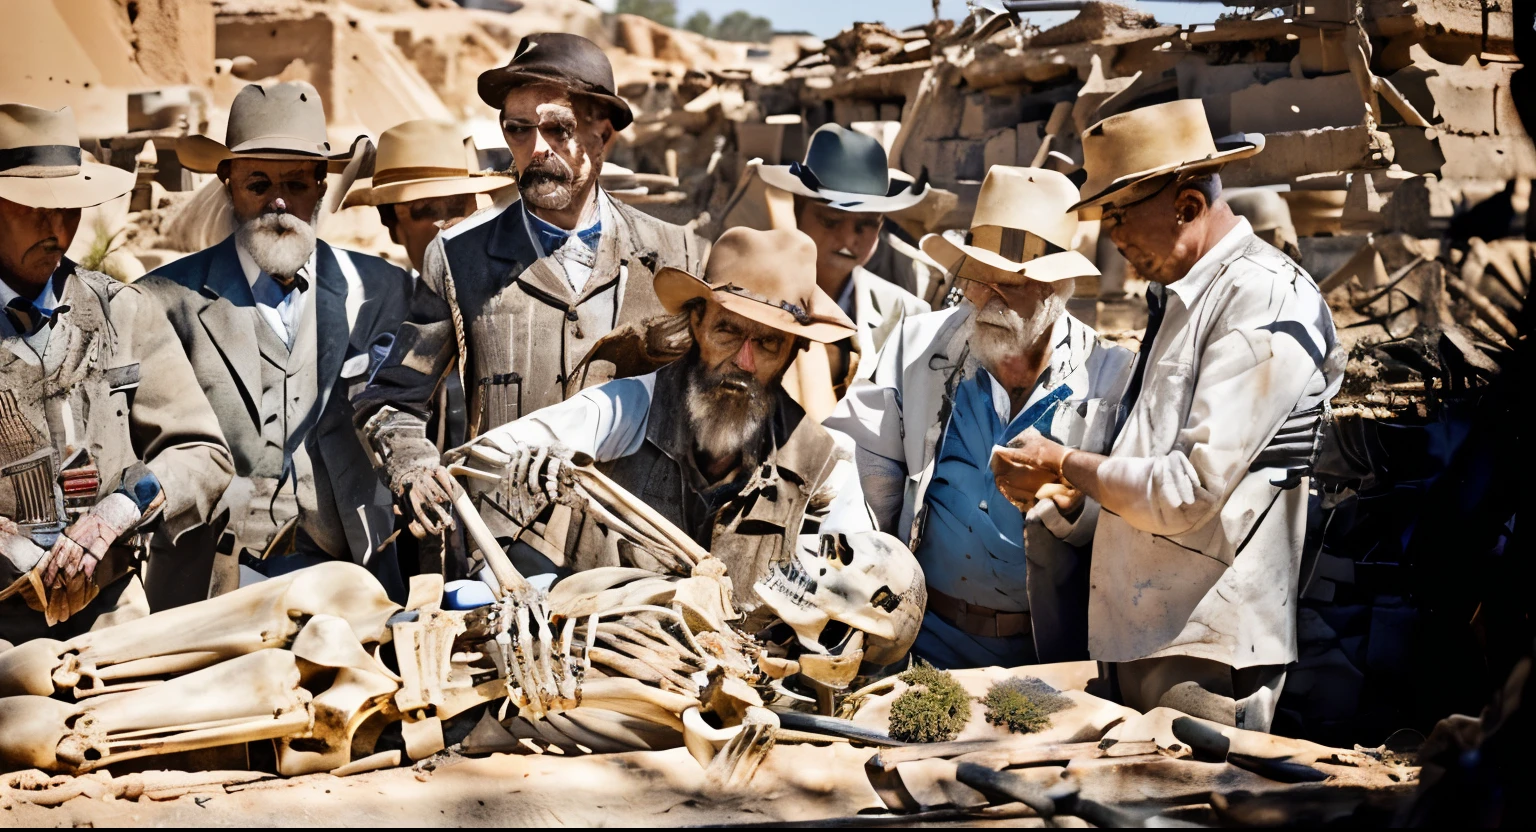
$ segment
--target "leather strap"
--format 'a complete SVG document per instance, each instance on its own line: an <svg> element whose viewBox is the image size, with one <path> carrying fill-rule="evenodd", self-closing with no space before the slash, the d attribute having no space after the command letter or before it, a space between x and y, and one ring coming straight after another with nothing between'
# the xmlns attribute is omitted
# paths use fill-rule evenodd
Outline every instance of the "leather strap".
<svg viewBox="0 0 1536 832"><path fill-rule="evenodd" d="M928 591L927 611L934 613L947 622L969 635L997 638L1006 638L1026 635L1032 632L1030 614L1026 612L1003 612L970 603L935 590L930 584Z"/></svg>

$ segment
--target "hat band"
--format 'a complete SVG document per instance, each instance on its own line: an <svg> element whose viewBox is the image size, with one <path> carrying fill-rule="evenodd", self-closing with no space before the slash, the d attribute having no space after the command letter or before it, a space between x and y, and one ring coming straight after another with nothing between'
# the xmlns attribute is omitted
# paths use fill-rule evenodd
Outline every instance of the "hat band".
<svg viewBox="0 0 1536 832"><path fill-rule="evenodd" d="M837 189L826 186L807 165L801 162L791 162L789 166L789 172L800 180L803 185L812 191L818 192L827 191L837 191ZM875 197L882 197L889 196L889 183L886 190L878 193L872 193L860 191L839 191L843 193L857 193L864 196Z"/></svg>
<svg viewBox="0 0 1536 832"><path fill-rule="evenodd" d="M384 169L376 172L372 179L374 187L407 181L427 179L454 178L460 178L472 175L466 168L423 166L413 166Z"/></svg>
<svg viewBox="0 0 1536 832"><path fill-rule="evenodd" d="M0 149L0 173L22 169L52 168L52 171L28 170L23 173L10 174L44 177L70 176L76 174L82 163L82 151L79 146L63 145L40 145Z"/></svg>
<svg viewBox="0 0 1536 832"><path fill-rule="evenodd" d="M1022 263L1047 255L1061 252L1066 250L1027 230L1001 226L982 226L972 230L971 244L983 249L991 251L1015 263Z"/></svg>
<svg viewBox="0 0 1536 832"><path fill-rule="evenodd" d="M823 323L842 324L837 319L826 316L817 315L810 312L808 302L798 304L791 301L770 299L733 284L719 286L710 286L712 290L732 294L785 311L792 316L798 325L807 326L813 323Z"/></svg>

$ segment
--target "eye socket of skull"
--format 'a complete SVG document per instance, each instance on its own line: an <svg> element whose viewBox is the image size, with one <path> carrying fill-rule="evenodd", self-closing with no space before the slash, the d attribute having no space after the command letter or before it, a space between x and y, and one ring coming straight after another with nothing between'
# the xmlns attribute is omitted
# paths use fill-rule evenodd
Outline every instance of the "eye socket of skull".
<svg viewBox="0 0 1536 832"><path fill-rule="evenodd" d="M842 645L844 627L864 633L865 660L878 664L890 664L903 657L915 639L927 597L923 575L912 553L898 539L878 531L823 535L817 550L802 545L795 559L776 565L755 588L767 607L794 630L803 648L814 653L828 653L830 640ZM831 622L837 622L836 633L825 632Z"/></svg>

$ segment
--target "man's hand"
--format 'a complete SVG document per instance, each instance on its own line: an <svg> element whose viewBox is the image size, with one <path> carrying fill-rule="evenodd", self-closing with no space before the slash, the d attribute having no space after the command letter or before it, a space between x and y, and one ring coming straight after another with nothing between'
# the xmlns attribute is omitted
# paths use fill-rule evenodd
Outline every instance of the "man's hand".
<svg viewBox="0 0 1536 832"><path fill-rule="evenodd" d="M1055 503L1057 510L1063 517L1070 518L1082 505L1083 495L1081 491L1060 483L1048 483L1040 488L1035 495L1036 501L1050 500Z"/></svg>
<svg viewBox="0 0 1536 832"><path fill-rule="evenodd" d="M402 474L393 485L397 503L407 514L408 528L412 535L420 539L438 535L455 526L451 508L454 490L458 486L444 466L432 466L412 469Z"/></svg>
<svg viewBox="0 0 1536 832"><path fill-rule="evenodd" d="M991 460L991 469L999 491L1022 512L1027 512L1037 501L1037 493L1049 484L1057 483L1058 473L1033 463L1020 449L1000 448L994 451Z"/></svg>
<svg viewBox="0 0 1536 832"><path fill-rule="evenodd" d="M139 507L126 494L114 493L105 498L63 532L38 568L49 595L48 603L56 620L64 620L80 610L94 598L99 588L94 583L96 567L106 555L108 549L136 525L142 515Z"/></svg>

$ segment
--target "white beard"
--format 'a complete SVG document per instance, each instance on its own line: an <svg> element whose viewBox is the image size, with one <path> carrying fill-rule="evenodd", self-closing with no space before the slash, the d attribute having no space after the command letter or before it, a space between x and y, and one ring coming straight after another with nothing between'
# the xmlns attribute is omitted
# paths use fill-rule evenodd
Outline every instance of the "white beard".
<svg viewBox="0 0 1536 832"><path fill-rule="evenodd" d="M976 315L975 333L971 341L971 349L978 359L990 372L1005 360L1019 356L1033 346L1050 331L1065 310L1067 292L1055 291L1045 297L1033 315L1026 319L995 296Z"/></svg>
<svg viewBox="0 0 1536 832"><path fill-rule="evenodd" d="M318 214L318 209L308 224L292 214L265 213L247 220L235 219L237 240L260 269L275 277L290 278L296 275L310 259L316 248Z"/></svg>
<svg viewBox="0 0 1536 832"><path fill-rule="evenodd" d="M690 368L687 390L686 405L697 448L713 458L729 458L740 452L745 463L755 465L759 441L766 426L772 407L772 396L755 378L747 377L748 393L728 394L718 390L718 379L711 379L700 364Z"/></svg>

